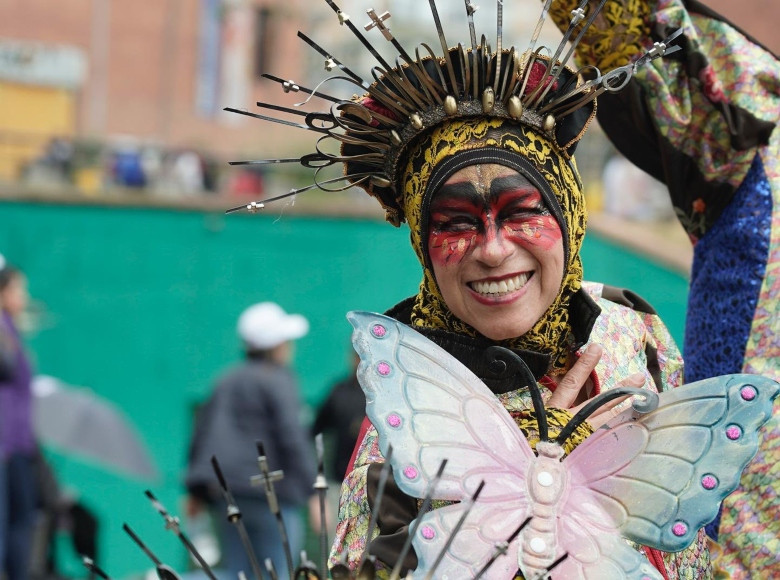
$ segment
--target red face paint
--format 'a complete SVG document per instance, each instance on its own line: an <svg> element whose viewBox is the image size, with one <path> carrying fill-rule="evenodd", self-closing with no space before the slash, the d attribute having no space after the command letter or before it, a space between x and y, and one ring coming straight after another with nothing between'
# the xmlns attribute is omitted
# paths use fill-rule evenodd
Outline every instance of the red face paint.
<svg viewBox="0 0 780 580"><path fill-rule="evenodd" d="M545 206L539 191L518 174L494 179L490 184L487 199L476 191L480 186L465 182L445 185L437 194L432 203L428 247L431 260L439 266L461 261L469 250L479 244L494 241L500 237L504 242L516 244L529 250L544 251L551 249L563 237L560 228Z"/></svg>

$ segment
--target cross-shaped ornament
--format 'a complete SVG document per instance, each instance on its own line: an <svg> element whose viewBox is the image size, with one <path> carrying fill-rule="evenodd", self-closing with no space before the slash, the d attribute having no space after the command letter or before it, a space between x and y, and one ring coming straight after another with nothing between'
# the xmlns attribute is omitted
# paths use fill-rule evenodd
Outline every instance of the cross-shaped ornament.
<svg viewBox="0 0 780 580"><path fill-rule="evenodd" d="M284 475L282 470L276 470L268 473L267 477L261 474L259 475L254 475L250 477L250 484L253 486L262 486L267 487L267 484L276 482L282 480Z"/></svg>
<svg viewBox="0 0 780 580"><path fill-rule="evenodd" d="M389 28L385 26L384 21L390 19L391 15L389 11L385 11L382 15L377 15L376 11L373 8L366 11L371 20L371 22L364 27L366 31L369 31L375 27L377 27L382 33L385 38L389 41L393 39L393 36Z"/></svg>

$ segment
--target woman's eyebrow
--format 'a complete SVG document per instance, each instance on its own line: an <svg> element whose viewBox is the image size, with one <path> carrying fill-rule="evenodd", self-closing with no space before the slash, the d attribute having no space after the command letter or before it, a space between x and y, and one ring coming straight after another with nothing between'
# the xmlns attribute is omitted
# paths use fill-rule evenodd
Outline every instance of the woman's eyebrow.
<svg viewBox="0 0 780 580"><path fill-rule="evenodd" d="M528 197L538 192L537 188L526 178L519 174L509 175L495 178L490 185L490 195L491 199L495 199L502 193L508 190L517 191L526 190Z"/></svg>
<svg viewBox="0 0 780 580"><path fill-rule="evenodd" d="M479 195L474 184L468 181L461 181L453 183L446 183L439 188L432 201L432 205L445 203L449 200L468 201L475 204L484 202L483 198Z"/></svg>

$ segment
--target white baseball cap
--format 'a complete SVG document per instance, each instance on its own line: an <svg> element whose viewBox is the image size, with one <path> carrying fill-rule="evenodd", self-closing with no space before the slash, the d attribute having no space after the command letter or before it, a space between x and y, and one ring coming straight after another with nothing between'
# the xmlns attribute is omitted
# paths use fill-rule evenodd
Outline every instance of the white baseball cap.
<svg viewBox="0 0 780 580"><path fill-rule="evenodd" d="M250 348L265 350L273 348L287 341L298 339L306 335L309 330L308 320L300 314L287 314L278 304L271 302L262 302L249 307L240 315L237 326L238 335Z"/></svg>

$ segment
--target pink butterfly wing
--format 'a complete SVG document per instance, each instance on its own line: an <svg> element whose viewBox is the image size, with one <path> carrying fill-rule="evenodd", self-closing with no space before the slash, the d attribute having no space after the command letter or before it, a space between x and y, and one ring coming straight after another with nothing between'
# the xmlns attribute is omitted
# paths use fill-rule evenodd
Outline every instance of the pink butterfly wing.
<svg viewBox="0 0 780 580"><path fill-rule="evenodd" d="M473 579L494 553L496 545L505 541L514 529L507 530L507 521L512 520L512 514L525 512L526 507L520 498L516 496L513 501L501 502L503 509L496 509L496 504L477 501L472 507L449 548L435 568L434 578ZM436 563L448 539L455 529L463 513L470 504L465 502L444 506L422 515L413 544L420 564L412 577L416 579L425 577L427 573ZM519 539L515 539L506 549L505 553L495 560L485 575L485 579L507 579L513 577L518 568ZM510 527L517 528L522 520Z"/></svg>
<svg viewBox="0 0 780 580"><path fill-rule="evenodd" d="M565 461L571 473L570 493L564 508L594 525L605 525L633 541L666 551L679 551L692 543L699 528L713 519L723 498L736 487L742 470L758 448L757 430L771 416L772 402L780 386L772 380L752 375L731 375L701 381L660 394L658 408L645 415L628 410L600 429L574 450Z"/></svg>
<svg viewBox="0 0 780 580"><path fill-rule="evenodd" d="M525 490L525 477L534 453L514 421L491 391L469 370L437 345L393 319L373 313L353 312L347 316L354 327L353 344L361 358L358 377L367 399L367 415L379 433L379 448L385 455L390 444L393 448L391 460L399 487L410 496L423 498L443 459L448 462L433 496L437 499L461 501L470 497L483 480L485 486L474 509L455 541L460 545L468 537L468 569L490 558L496 542L505 540L527 516L529 508ZM421 563L433 563L458 518L452 515L463 507L450 506L425 514L436 531L434 538L426 539L418 533L413 544ZM448 561L453 577L464 577L454 571L466 561L458 555ZM518 569L515 557L511 565Z"/></svg>
<svg viewBox="0 0 780 580"><path fill-rule="evenodd" d="M662 576L650 563L648 559L625 541L612 526L594 525L593 519L582 517L581 513L574 512L569 517L558 519L558 540L560 545L569 550L567 559L558 565L551 573L552 580L569 580L573 579L592 580L662 580Z"/></svg>

